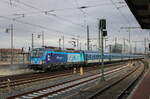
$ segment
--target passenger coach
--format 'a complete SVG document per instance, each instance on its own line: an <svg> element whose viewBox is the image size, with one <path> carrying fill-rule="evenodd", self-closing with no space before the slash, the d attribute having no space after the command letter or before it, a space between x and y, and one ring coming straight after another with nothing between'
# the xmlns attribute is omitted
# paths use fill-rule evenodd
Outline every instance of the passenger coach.
<svg viewBox="0 0 150 99"><path fill-rule="evenodd" d="M98 64L100 62L101 58L101 53L100 53L97 51L85 51L67 50L57 50L46 48L37 48L32 50L30 59L31 63L29 66L29 68L36 70L42 70L46 71L47 70L51 70L63 68L71 68L71 67L84 65L85 67L88 64ZM104 62L108 62L121 61L130 59L134 59L143 58L143 56L142 55L124 54L108 53L104 53Z"/></svg>

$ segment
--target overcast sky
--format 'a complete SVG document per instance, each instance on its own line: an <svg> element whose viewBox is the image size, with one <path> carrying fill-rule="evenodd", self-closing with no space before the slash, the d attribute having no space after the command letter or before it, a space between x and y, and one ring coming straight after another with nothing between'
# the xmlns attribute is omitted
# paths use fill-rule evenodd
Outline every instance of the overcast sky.
<svg viewBox="0 0 150 99"><path fill-rule="evenodd" d="M31 44L31 36L33 32L34 34L35 47L40 47L42 43L41 38L37 38L37 35L42 33L43 30L45 37L45 45L50 46L54 46L58 47L58 41L64 34L65 42L65 47L71 47L73 46L67 42L72 40L71 38L79 36L79 38L82 43L82 49L86 48L85 47L86 39L86 26L89 25L90 29L90 37L92 40L92 45L97 44L98 27L98 19L105 18L107 21L108 40L107 44L114 44L114 38L117 37L117 42L123 43L123 38L128 39L129 34L126 29L120 29L120 27L139 27L138 23L128 8L124 0L0 0L0 48L10 48L10 33L5 33L6 28L10 28L10 24L13 24L14 28L14 47L17 48L25 47L27 49ZM142 41L145 37L149 37L149 30L133 29L131 31L131 41ZM144 43L137 43L137 46L139 49L142 48ZM78 9L81 7L87 7L83 9ZM132 46L134 47L134 42Z"/></svg>

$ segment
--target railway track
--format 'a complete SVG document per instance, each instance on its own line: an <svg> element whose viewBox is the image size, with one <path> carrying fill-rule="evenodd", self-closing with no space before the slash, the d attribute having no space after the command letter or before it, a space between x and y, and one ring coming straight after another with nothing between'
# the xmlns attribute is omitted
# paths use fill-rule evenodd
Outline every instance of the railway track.
<svg viewBox="0 0 150 99"><path fill-rule="evenodd" d="M37 74L29 75L25 76L27 75L23 75L21 78L21 74L18 78L14 79L9 79L9 78L8 76L7 80L3 81L5 80L1 81L0 86L1 90L3 88L7 88L9 85L9 87L13 87L25 84L36 82L44 80L51 79L55 78L60 77L71 75L73 74L71 69L71 71L70 71L68 70L64 72L57 72L52 74L48 73ZM96 70L97 68L98 67L92 68L94 67L87 67L89 68L85 68L85 72L87 72L92 70ZM112 66L117 64L110 64L106 66ZM120 62L119 64L117 63L120 67ZM118 66L117 66L114 68L118 68ZM79 72L79 71L80 70L76 71Z"/></svg>
<svg viewBox="0 0 150 99"><path fill-rule="evenodd" d="M48 87L43 88L36 90L31 91L21 94L20 94L6 98L9 99L19 99L28 98L37 99L46 98L46 97L50 98L55 94L65 92L66 90L70 90L74 88L78 87L82 85L84 85L88 83L92 82L102 76L100 75L102 74L92 74L94 75L90 75L83 77L82 77L75 79L67 81L62 82ZM107 75L111 74L115 72L121 71L121 70L126 68L129 66L122 66L124 67L116 68L115 69L105 72L105 75Z"/></svg>
<svg viewBox="0 0 150 99"><path fill-rule="evenodd" d="M129 90L131 91L131 88L133 88L133 86L137 81L143 74L145 70L144 64L143 66L141 66L137 68L133 71L129 73L123 77L119 79L118 79L114 82L106 86L93 94L88 97L90 99L123 99L127 98L128 94L130 93Z"/></svg>
<svg viewBox="0 0 150 99"><path fill-rule="evenodd" d="M45 73L43 72L30 73L26 74L13 75L0 77L0 82L4 82L8 79L12 80L21 79L23 78L21 77L28 78L35 76L38 77L36 76L41 76L42 73L42 76L45 75L52 73L50 74L55 75L60 73L69 72L70 72L70 70L65 70L63 71L59 72L61 71L57 72L59 71ZM121 62L119 63L107 64L104 66L108 67L109 65L109 67L117 65L122 65L126 62ZM94 67L94 66L90 67L86 67L90 69ZM95 68L97 66L96 64Z"/></svg>

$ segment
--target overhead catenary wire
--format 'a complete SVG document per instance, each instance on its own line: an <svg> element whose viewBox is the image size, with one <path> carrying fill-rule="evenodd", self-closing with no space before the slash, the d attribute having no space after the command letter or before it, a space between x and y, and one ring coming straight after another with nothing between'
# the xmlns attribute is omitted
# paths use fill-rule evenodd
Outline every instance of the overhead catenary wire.
<svg viewBox="0 0 150 99"><path fill-rule="evenodd" d="M105 6L112 5L112 3L99 3L101 4L92 5L88 6L90 5L84 6L80 6L77 4L79 6L75 7L66 8L56 9L46 10L46 12L53 12L62 11L75 10L82 10L82 12L86 13L86 14L88 13L84 11L81 9L88 9L94 7ZM123 4L123 2L114 2L116 3ZM37 12L31 12L34 13L39 13ZM42 11L42 13L43 13L43 12Z"/></svg>
<svg viewBox="0 0 150 99"><path fill-rule="evenodd" d="M25 16L31 16L35 14L39 14L39 12L42 13L44 13L44 15L50 15L57 18L58 19L62 21L64 21L75 25L79 27L83 27L83 25L76 23L71 20L66 19L58 16L49 12L50 11L45 11L30 5L23 2L16 0L12 0L14 1L20 4L20 3L27 7L31 8L37 11L38 12L25 13L21 13L25 15ZM20 8L24 10L27 10L22 8L23 7L17 6L16 3L15 5L13 1L11 6L19 7ZM3 0L3 2L9 4L10 6L10 2L5 0ZM27 15L27 14L28 14L29 15Z"/></svg>
<svg viewBox="0 0 150 99"><path fill-rule="evenodd" d="M81 12L82 14L83 12L84 22L85 27L87 24L86 17L87 13L81 9L84 8L88 8L86 6L82 7L81 8L77 0L75 0L75 2L77 6L77 9L78 7Z"/></svg>
<svg viewBox="0 0 150 99"><path fill-rule="evenodd" d="M110 0L111 2L119 13L120 13L121 16L124 17L124 18L130 25L130 22L126 17L120 10L120 9L113 0Z"/></svg>
<svg viewBox="0 0 150 99"><path fill-rule="evenodd" d="M31 8L37 11L39 12L37 12L27 13L23 13L24 15L29 16L36 14L39 14L40 11L40 13L44 13L46 15L50 15L59 19L62 21L63 19L63 21L67 21L68 22L81 27L85 27L83 25L79 24L67 19L63 18L51 13L51 12L64 10L77 9L78 9L83 13L84 17L84 25L86 22L85 23L86 20L85 19L87 14L89 17L89 14L81 9L88 9L88 8L100 6L105 5L111 4L111 3L97 4L98 5L88 6L84 6L80 7L77 1L75 0L76 2L77 7L75 8L70 8L58 9L52 10L44 11L38 8L25 3L21 1L15 0L14 1L16 2L23 5ZM117 3L123 3L121 2L114 2ZM27 15L28 14L30 15Z"/></svg>
<svg viewBox="0 0 150 99"><path fill-rule="evenodd" d="M43 12L42 11L42 10L33 6L30 5L19 0L13 0L13 1L23 5L27 7L31 8L35 10Z"/></svg>
<svg viewBox="0 0 150 99"><path fill-rule="evenodd" d="M111 3L97 4L98 5L88 6L82 6L81 8L76 0L76 3L78 7L74 8L65 8L59 9L49 10L45 11L38 8L30 5L21 1L15 0L14 1L25 6L33 9L37 11L37 12L26 13L22 13L26 15L26 16L30 16L32 14L39 14L39 12L42 13L46 14L47 16L48 14L58 18L59 19L69 22L76 25L81 25L79 26L83 27L83 25L78 24L74 22L73 22L70 20L63 18L60 17L50 12L60 11L71 10L79 9L84 15L84 16L89 14L81 9L87 9L93 7L98 7L99 6L111 4ZM117 2L115 3L119 3L121 2ZM14 6L14 3L13 4Z"/></svg>
<svg viewBox="0 0 150 99"><path fill-rule="evenodd" d="M36 8L31 8L31 9L30 12L24 13L25 11L24 12L22 11L25 15L25 16L29 16L37 14L41 14L46 16L45 13L45 12L49 12L47 13L52 15L53 13L54 11L54 13L58 11L62 11L75 10L84 10L82 11L86 12L86 16L88 17L92 17L92 16L90 12L87 11L89 10L87 9L101 6L105 5L103 6L107 5L106 6L109 4L113 4L111 3L102 3L104 4L89 5L81 6L79 5L78 7L66 8L55 9L49 10L49 9L46 11L42 10L44 11L37 10L39 9L36 10ZM43 27L40 23L39 25L39 22L35 23L35 24L30 22L30 21L25 20L22 24L24 24L28 25L42 29L45 29L49 31L53 31L53 29L52 29L54 26L53 27L49 27L43 24ZM15 5L17 5L13 7L22 7L22 8L26 5L22 6L21 4L14 3L14 0L12 0L12 8L14 4ZM53 32L61 33L63 34L62 31L64 30L60 31L56 29L58 28L55 29L57 30ZM59 19L61 20L61 16L58 15ZM72 36L71 34L73 33L68 33L70 37L71 36ZM27 2L27 4L30 4L31 6L35 6L31 4ZM66 20L64 19L64 21L68 21L69 23L69 20ZM79 25L77 24L79 23L75 22L76 25ZM22 2L26 3L26 2L19 0ZM57 16L54 15L53 17L57 17ZM97 19L93 17L93 19L94 19L98 20ZM30 7L25 6L28 8L30 8ZM32 11L34 12L36 13L32 13ZM6 3L9 4L9 2ZM22 18L21 22L23 20ZM63 17L65 18L66 18L67 17ZM27 10L26 8L25 10ZM91 16L89 16L90 14ZM55 33L51 33L53 34ZM62 20L63 22L63 19ZM88 22L88 19L87 20ZM70 22L71 24L71 21Z"/></svg>
<svg viewBox="0 0 150 99"><path fill-rule="evenodd" d="M25 24L30 25L36 27L37 27L48 30L53 31L58 33L62 33L62 34L65 32L62 31L51 29L40 25L27 22L19 20L14 20L14 21ZM29 5L20 1L14 0L15 1L22 4L26 6L34 9L41 12L41 13L45 13L45 11L40 10L40 9ZM3 18L11 20L12 19L4 16L1 16L1 18ZM76 23L74 23L69 20L61 18L64 20L74 24ZM53 15L52 15L50 14L52 13L47 13L48 16L49 14L52 16L54 16L58 18L59 18L61 17ZM67 35L73 36L70 34L65 33ZM10 3L6 1L8 5ZM77 25L79 26L79 24L76 24ZM14 5L14 3L11 4ZM16 4L15 6L17 7ZM25 15L25 14L24 13L24 15Z"/></svg>
<svg viewBox="0 0 150 99"><path fill-rule="evenodd" d="M0 18L2 18L8 20L13 21L24 24L29 25L35 27L36 27L50 31L51 31L65 35L71 36L72 37L74 35L61 31L50 28L37 24L35 24L27 22L20 20L9 18L4 16L0 16Z"/></svg>
<svg viewBox="0 0 150 99"><path fill-rule="evenodd" d="M26 11L26 9L13 3L12 4L12 0L10 4L10 1L2 0L0 0L0 2L4 3L5 4L10 5L12 7L20 8L21 9L25 11Z"/></svg>
<svg viewBox="0 0 150 99"><path fill-rule="evenodd" d="M58 20L59 18L62 22L62 20L73 24L78 26L83 27L83 25L76 23L71 20L66 19L56 15L56 14L51 13L50 11L46 11L33 6L23 2L22 1L14 0L16 2L25 6L33 9L41 13L44 13L44 15L50 15L57 18Z"/></svg>
<svg viewBox="0 0 150 99"><path fill-rule="evenodd" d="M20 4L21 3L23 5L33 9L37 11L37 13L45 13L45 12L48 12L48 14L51 14L51 16L54 16L54 17L61 18L58 16L53 15L50 13L49 12L58 11L59 9L57 10L42 11L41 9L38 8L31 5L29 5L21 1L18 1L18 0L13 0L13 2L15 1L15 2L18 2ZM72 9L79 9L81 11L82 10L82 13L83 13L83 10L82 9L87 9L93 7L101 6L101 5L107 5L107 3L106 4L97 4L97 5L93 5L93 6L86 6L84 7L82 6L81 8L78 3L78 7ZM70 22L71 23L71 21L69 19L68 22ZM120 2L115 2L115 3L120 3ZM64 10L67 10L67 8L65 8ZM64 19L66 22L67 20ZM111 4L111 3L108 3L108 4ZM68 11L70 8L68 8ZM76 25L79 25L79 24L76 24ZM61 8L60 10L62 10ZM87 15L88 13L86 13ZM13 3L14 4L14 3ZM85 12L85 11L84 11ZM85 14L85 13L84 13ZM95 19L96 19L96 18Z"/></svg>
<svg viewBox="0 0 150 99"><path fill-rule="evenodd" d="M60 9L56 9L45 11L42 10L36 7L30 5L21 1L16 0L12 0L20 4L24 4L23 5L31 8L38 11L38 12L36 12L34 13L39 13L40 10L41 13L46 13L44 12L51 14L49 15L53 15L49 12L59 11L64 10L77 9L79 9L82 13L87 14L89 14L82 10L83 9L88 9L88 8L100 6L105 5L112 4L112 3L96 4L98 5L88 6L84 6L80 7L77 0L75 0L78 7L74 8L68 8ZM118 1L120 2L114 2L112 1L114 5L115 3L123 4L125 2ZM61 17L56 16L59 18ZM2 0L4 1L6 0ZM55 16L54 14L53 16ZM70 21L69 19L68 21ZM8 1L7 0L7 2L8 2ZM14 3L13 4L14 6ZM115 6L116 6L117 5L115 5ZM32 11L32 13L33 13L33 12ZM31 13L30 12L30 14L31 14Z"/></svg>

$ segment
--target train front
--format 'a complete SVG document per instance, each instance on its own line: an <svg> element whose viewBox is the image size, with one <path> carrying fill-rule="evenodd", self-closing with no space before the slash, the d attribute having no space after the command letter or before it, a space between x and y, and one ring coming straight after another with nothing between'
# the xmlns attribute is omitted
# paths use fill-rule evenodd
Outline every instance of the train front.
<svg viewBox="0 0 150 99"><path fill-rule="evenodd" d="M45 64L45 60L44 53L45 52L43 48L37 48L35 50L34 48L31 52L31 55L30 60L31 64L29 66L30 69L38 70L42 69L43 66L41 66Z"/></svg>

